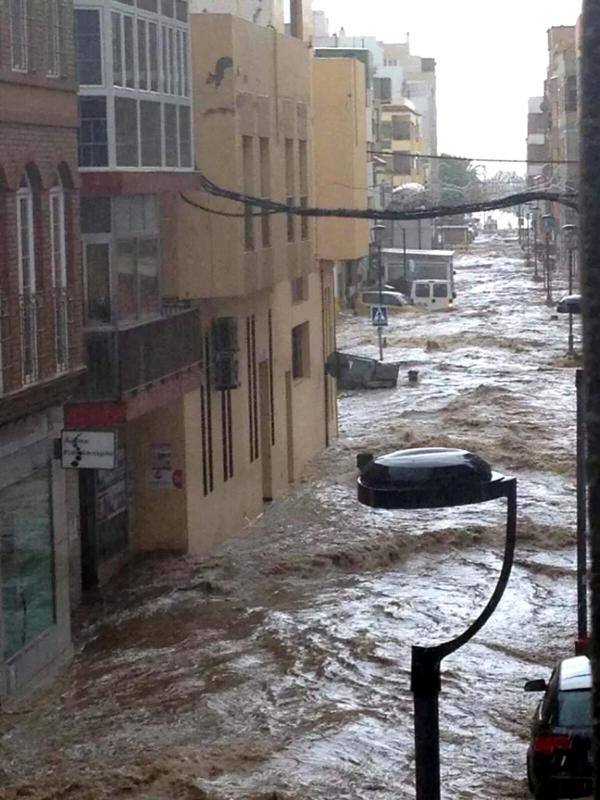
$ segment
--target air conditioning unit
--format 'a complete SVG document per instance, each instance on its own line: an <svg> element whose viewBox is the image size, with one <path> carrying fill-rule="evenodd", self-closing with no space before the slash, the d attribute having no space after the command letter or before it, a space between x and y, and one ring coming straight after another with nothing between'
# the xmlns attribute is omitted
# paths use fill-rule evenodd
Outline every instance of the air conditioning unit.
<svg viewBox="0 0 600 800"><path fill-rule="evenodd" d="M238 388L240 386L239 375L239 366L238 353L231 351L217 353L214 354L213 375L213 388L217 391L221 391Z"/></svg>
<svg viewBox="0 0 600 800"><path fill-rule="evenodd" d="M212 326L212 339L213 349L215 353L235 351L239 351L238 334L238 320L234 317L222 317L213 321Z"/></svg>

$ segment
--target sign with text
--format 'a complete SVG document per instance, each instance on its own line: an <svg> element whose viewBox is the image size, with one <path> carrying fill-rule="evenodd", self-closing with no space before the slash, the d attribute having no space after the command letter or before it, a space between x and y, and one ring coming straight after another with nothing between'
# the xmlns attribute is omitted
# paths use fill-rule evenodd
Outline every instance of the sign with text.
<svg viewBox="0 0 600 800"><path fill-rule="evenodd" d="M371 306L371 321L373 326L380 327L384 327L388 326L388 310L387 306Z"/></svg>
<svg viewBox="0 0 600 800"><path fill-rule="evenodd" d="M149 488L158 489L183 489L183 471L180 469L152 469L146 473L146 483Z"/></svg>
<svg viewBox="0 0 600 800"><path fill-rule="evenodd" d="M116 461L116 433L104 431L64 431L62 433L62 468L81 469L114 470Z"/></svg>

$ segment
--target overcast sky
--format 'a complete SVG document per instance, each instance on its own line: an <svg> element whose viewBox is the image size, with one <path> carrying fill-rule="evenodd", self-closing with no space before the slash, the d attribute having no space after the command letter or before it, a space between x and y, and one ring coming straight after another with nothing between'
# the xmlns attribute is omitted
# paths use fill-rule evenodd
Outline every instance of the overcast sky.
<svg viewBox="0 0 600 800"><path fill-rule="evenodd" d="M543 94L543 83L547 61L547 29L553 25L575 25L583 0L410 0L370 0L361 3L344 0L313 0L313 7L324 11L330 20L330 29L333 33L343 26L347 35L375 35L385 41L405 41L406 33L410 32L411 52L417 55L436 58L438 81L438 118L439 150L474 157L525 158L527 101L530 96Z"/></svg>

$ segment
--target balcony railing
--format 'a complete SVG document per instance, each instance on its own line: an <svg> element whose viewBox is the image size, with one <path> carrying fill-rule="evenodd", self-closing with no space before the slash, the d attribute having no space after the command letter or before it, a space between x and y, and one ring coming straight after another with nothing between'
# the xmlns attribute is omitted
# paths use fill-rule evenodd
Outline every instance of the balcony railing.
<svg viewBox="0 0 600 800"><path fill-rule="evenodd" d="M87 330L86 337L88 368L84 397L88 400L118 400L159 380L175 374L202 361L202 345L199 309L186 309L171 305L164 308L162 317L124 329L105 329Z"/></svg>

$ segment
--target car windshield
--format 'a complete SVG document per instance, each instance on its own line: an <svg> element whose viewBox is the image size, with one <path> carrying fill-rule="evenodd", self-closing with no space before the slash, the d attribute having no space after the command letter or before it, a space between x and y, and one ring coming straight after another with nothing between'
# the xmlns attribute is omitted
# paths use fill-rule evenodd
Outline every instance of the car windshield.
<svg viewBox="0 0 600 800"><path fill-rule="evenodd" d="M562 727L592 727L592 712L591 689L580 690L562 691L558 693L558 724Z"/></svg>

